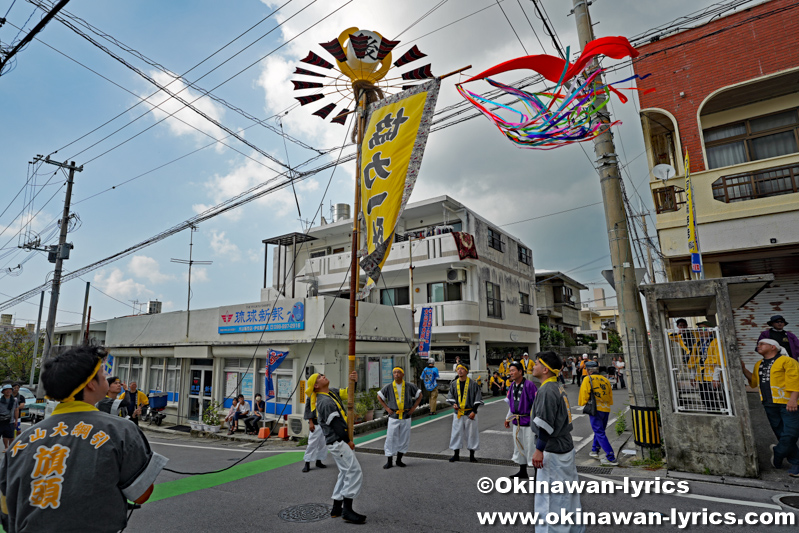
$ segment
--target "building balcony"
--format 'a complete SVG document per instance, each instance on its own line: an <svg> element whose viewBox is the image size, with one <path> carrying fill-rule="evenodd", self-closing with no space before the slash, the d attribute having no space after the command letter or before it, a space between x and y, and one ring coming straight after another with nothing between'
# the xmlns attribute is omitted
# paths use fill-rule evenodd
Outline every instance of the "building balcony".
<svg viewBox="0 0 799 533"><path fill-rule="evenodd" d="M476 326L480 320L480 310L478 302L470 301L451 301L446 302L419 304L415 304L416 312L414 317L415 331L418 331L418 327L421 316L421 307L432 307L433 311L433 328L452 326L460 328L471 325ZM409 305L397 306L398 307L409 309Z"/></svg>

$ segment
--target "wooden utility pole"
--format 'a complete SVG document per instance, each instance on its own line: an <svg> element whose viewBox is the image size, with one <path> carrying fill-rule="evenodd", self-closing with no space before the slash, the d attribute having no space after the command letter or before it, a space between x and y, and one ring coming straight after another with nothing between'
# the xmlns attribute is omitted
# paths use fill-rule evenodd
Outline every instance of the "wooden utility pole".
<svg viewBox="0 0 799 533"><path fill-rule="evenodd" d="M611 130L606 125L599 136L594 137L594 146L604 206L620 321L619 330L628 364L628 383L631 406L654 407L656 391L646 325L637 285L628 226L621 187L621 176ZM573 0L573 13L575 17L581 49L594 38L587 0ZM598 119L604 124L611 124L609 109L605 108L597 113ZM607 98L603 92L597 95L595 106L600 108ZM594 86L603 85L601 74L595 79ZM591 64L591 71L600 68L595 58Z"/></svg>
<svg viewBox="0 0 799 533"><path fill-rule="evenodd" d="M42 162L69 169L63 215L59 222L60 226L59 245L51 252L55 259L55 267L52 282L50 304L46 326L46 330L42 358L42 366L47 359L52 345L58 303L59 299L63 260L68 259L72 245L66 243L70 214L71 198L75 172L82 172L83 166L77 167L74 161L69 163L51 161L48 157L42 160L40 155L33 160ZM36 394L37 398L43 398L45 394L40 380Z"/></svg>

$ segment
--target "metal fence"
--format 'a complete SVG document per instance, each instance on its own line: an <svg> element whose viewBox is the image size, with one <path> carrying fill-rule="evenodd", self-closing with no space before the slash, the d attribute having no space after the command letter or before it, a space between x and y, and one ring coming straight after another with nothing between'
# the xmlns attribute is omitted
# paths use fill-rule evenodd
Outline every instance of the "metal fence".
<svg viewBox="0 0 799 533"><path fill-rule="evenodd" d="M676 412L727 415L733 415L730 398L729 368L718 328L687 328L666 331L666 341L669 372L674 408Z"/></svg>

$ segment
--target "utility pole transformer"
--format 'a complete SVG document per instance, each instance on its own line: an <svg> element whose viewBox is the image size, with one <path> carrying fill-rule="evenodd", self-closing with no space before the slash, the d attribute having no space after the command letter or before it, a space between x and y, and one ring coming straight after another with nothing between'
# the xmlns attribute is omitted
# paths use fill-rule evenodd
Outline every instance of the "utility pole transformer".
<svg viewBox="0 0 799 533"><path fill-rule="evenodd" d="M46 330L41 362L42 366L49 357L52 345L57 309L59 299L63 260L68 259L72 245L66 243L70 214L70 208L74 173L83 171L83 166L77 167L74 161L69 163L52 161L48 157L42 160L40 155L34 160L69 169L63 215L60 221L60 231L58 247L49 253L55 256L55 267L52 282L50 304L46 326ZM40 379L36 393L37 398L43 398L45 393Z"/></svg>
<svg viewBox="0 0 799 533"><path fill-rule="evenodd" d="M621 186L621 178L612 133L607 126L601 134L594 138L594 147L604 206L619 314L619 330L627 362L630 402L633 407L655 407L656 391L646 325L637 285L630 239ZM594 38L587 0L573 0L573 13L575 17L581 49ZM605 108L596 115L603 124L611 123L609 111ZM605 94L598 94L595 106L600 107L606 99ZM591 65L592 71L600 67L594 59ZM602 84L601 75L596 78L595 85Z"/></svg>

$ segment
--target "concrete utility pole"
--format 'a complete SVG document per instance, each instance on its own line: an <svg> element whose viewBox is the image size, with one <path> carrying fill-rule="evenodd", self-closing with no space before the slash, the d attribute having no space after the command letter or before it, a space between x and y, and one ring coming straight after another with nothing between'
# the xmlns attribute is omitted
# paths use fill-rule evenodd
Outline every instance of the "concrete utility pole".
<svg viewBox="0 0 799 533"><path fill-rule="evenodd" d="M42 291L41 294L36 328L35 335L35 339L33 355L30 374L30 379L29 384L32 386L34 382L36 362L37 361L38 349L40 338L40 330L44 299L45 295L45 291Z"/></svg>
<svg viewBox="0 0 799 533"><path fill-rule="evenodd" d="M632 252L621 187L621 177L612 135L610 128L605 128L603 133L593 139L605 213L619 314L619 331L627 360L628 380L631 406L654 407L656 390L645 320L637 286ZM573 0L573 13L575 17L581 49L589 42L595 40L587 0ZM603 124L611 123L609 111L605 108L597 114ZM600 106L607 99L603 93L597 96L596 106ZM592 70L600 67L595 59L591 66ZM594 84L602 83L600 75Z"/></svg>
<svg viewBox="0 0 799 533"><path fill-rule="evenodd" d="M52 282L50 304L46 326L46 331L42 356L42 365L48 359L53 337L58 303L60 294L60 289L63 260L68 259L72 245L66 243L67 234L70 216L70 209L72 189L74 181L74 173L83 171L83 166L77 167L74 161L69 163L50 161L49 156L42 161L69 170L63 215L59 223L60 227L59 243L56 249L50 253L55 256L55 267ZM43 387L40 380L36 394L37 398L43 398L44 394ZM35 161L42 160L40 156L36 156Z"/></svg>
<svg viewBox="0 0 799 533"><path fill-rule="evenodd" d="M643 232L645 236L646 243L647 257L647 262L648 270L650 278L650 283L656 283L654 268L652 258L651 249L647 228L646 217L646 213L642 211L641 215L643 228Z"/></svg>

